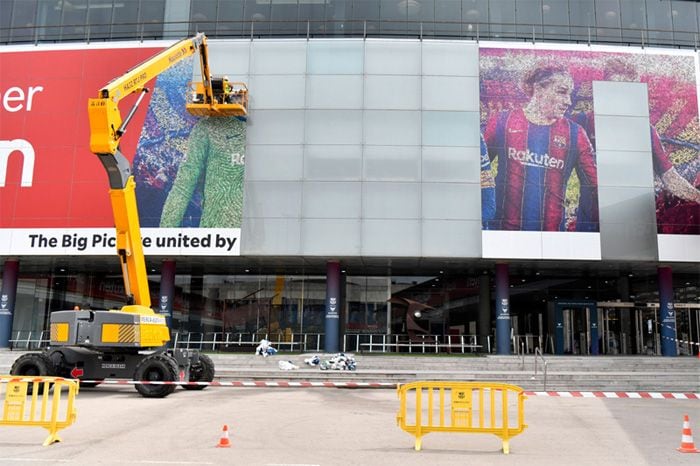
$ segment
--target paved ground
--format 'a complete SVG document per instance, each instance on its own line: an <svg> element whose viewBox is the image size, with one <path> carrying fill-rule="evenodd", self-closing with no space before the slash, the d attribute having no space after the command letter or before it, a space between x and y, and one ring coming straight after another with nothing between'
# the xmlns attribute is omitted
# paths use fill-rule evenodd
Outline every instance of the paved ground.
<svg viewBox="0 0 700 466"><path fill-rule="evenodd" d="M143 399L129 386L106 386L80 392L77 399L78 417L75 424L60 433L64 441L48 447L41 447L47 432L40 428L0 427L0 465L38 465L57 464L80 465L324 465L440 465L471 464L546 465L577 464L616 465L700 464L700 454L682 454L675 450L680 445L683 415L689 413L697 447L700 434L700 400L531 397L525 402L527 430L511 441L511 455L500 453L500 440L491 435L432 434L424 437L422 452L413 451L413 437L398 428L395 423L398 402L395 390L388 389L268 388L209 388L200 392L177 391L166 399ZM215 448L224 424L229 424L232 447L228 449Z"/></svg>

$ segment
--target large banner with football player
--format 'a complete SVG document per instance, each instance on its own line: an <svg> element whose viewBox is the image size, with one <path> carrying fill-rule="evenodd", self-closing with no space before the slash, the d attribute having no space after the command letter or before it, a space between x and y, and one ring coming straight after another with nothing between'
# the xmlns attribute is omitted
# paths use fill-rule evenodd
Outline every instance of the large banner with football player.
<svg viewBox="0 0 700 466"><path fill-rule="evenodd" d="M657 226L659 234L700 234L700 143L695 58L689 54L654 54L587 51L498 48L480 47L482 134L482 187L495 190L495 196L483 196L484 230L556 232L599 232L594 117L592 81L618 81L647 83L649 97L650 131L656 196Z"/></svg>

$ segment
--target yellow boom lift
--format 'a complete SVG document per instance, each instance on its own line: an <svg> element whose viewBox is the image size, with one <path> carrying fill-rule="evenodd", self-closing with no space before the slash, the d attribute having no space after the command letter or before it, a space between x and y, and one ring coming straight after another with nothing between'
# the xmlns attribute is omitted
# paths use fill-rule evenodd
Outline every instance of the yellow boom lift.
<svg viewBox="0 0 700 466"><path fill-rule="evenodd" d="M206 35L199 35L180 41L113 80L100 90L97 97L89 99L90 147L106 170L110 187L109 191L116 230L116 247L122 269L127 305L115 310L77 310L52 312L50 321L51 345L41 353L28 353L17 359L10 370L15 375L55 375L87 380L82 386L94 386L106 378L123 378L149 382L210 382L214 376L214 364L208 356L191 351L166 348L170 337L165 318L152 310L139 222L134 180L129 160L120 152L120 141L144 96L148 91L145 85L160 74L182 60L195 54L199 54L202 82L190 83L185 106L192 115L214 117L246 117L248 104L248 91L244 83L230 82L227 77L212 77L210 73ZM165 397L174 391L176 384L137 383L136 388L144 397ZM118 104L123 98L136 93L139 97L123 121ZM187 389L203 389L205 385L182 385Z"/></svg>

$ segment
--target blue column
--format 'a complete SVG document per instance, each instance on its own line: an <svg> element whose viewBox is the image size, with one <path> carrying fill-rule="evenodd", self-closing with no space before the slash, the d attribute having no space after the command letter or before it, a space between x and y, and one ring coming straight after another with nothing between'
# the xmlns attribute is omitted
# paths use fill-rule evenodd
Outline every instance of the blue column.
<svg viewBox="0 0 700 466"><path fill-rule="evenodd" d="M510 354L510 344L511 322L509 302L509 278L508 274L509 270L508 264L496 264L495 269L495 292L496 304L495 308L496 312L496 352L500 355L506 355Z"/></svg>
<svg viewBox="0 0 700 466"><path fill-rule="evenodd" d="M18 278L19 262L16 260L7 260L4 265L2 279L2 288L0 294L0 348L9 348L13 323L13 317L15 306Z"/></svg>
<svg viewBox="0 0 700 466"><path fill-rule="evenodd" d="M340 263L335 261L331 261L327 263L326 272L326 291L325 314L325 339L324 350L330 353L334 353L339 351L340 300Z"/></svg>
<svg viewBox="0 0 700 466"><path fill-rule="evenodd" d="M175 287L176 263L172 260L164 260L162 263L161 272L159 298L159 304L156 312L166 318L166 320L168 327L172 332L172 318Z"/></svg>
<svg viewBox="0 0 700 466"><path fill-rule="evenodd" d="M658 274L659 296L659 315L661 343L661 352L663 356L677 356L676 333L676 317L673 302L673 290L672 271L670 267L658 267Z"/></svg>

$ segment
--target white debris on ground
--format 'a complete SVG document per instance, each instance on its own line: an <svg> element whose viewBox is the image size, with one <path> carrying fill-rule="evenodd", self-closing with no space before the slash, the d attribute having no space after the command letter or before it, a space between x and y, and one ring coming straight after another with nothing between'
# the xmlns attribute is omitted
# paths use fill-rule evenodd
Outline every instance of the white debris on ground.
<svg viewBox="0 0 700 466"><path fill-rule="evenodd" d="M321 370L347 370L352 371L356 370L356 363L353 355L343 353L339 353L334 355L329 359L325 360L320 360L319 366Z"/></svg>
<svg viewBox="0 0 700 466"><path fill-rule="evenodd" d="M298 366L289 361L280 360L278 363L278 366L280 370L294 370L299 368Z"/></svg>
<svg viewBox="0 0 700 466"><path fill-rule="evenodd" d="M260 355L266 357L276 354L277 350L273 347L271 345L270 341L263 339L256 348L255 353L256 355Z"/></svg>

